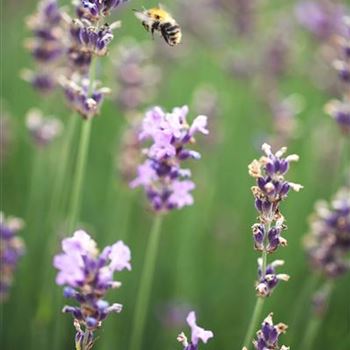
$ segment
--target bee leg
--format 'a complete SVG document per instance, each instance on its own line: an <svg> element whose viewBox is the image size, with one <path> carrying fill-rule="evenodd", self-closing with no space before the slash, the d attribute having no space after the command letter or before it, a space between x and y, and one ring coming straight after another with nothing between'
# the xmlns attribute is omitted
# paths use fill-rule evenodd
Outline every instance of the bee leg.
<svg viewBox="0 0 350 350"><path fill-rule="evenodd" d="M154 22L151 27L152 38L154 39L154 32L159 29L159 22Z"/></svg>
<svg viewBox="0 0 350 350"><path fill-rule="evenodd" d="M142 24L146 30L147 31L149 31L149 26L150 25L146 24L147 23L143 21Z"/></svg>

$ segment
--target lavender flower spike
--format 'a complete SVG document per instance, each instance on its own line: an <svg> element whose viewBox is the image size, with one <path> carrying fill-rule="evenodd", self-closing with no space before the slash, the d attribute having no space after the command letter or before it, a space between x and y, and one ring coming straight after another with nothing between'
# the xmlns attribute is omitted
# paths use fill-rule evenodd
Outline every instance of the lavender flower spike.
<svg viewBox="0 0 350 350"><path fill-rule="evenodd" d="M17 232L22 228L24 224L22 220L14 217L8 217L7 220L2 212L0 213L0 259L1 263L0 272L0 300L1 302L5 301L8 297L9 290L13 282L14 273L19 259L24 253L24 243L20 238L16 236Z"/></svg>
<svg viewBox="0 0 350 350"><path fill-rule="evenodd" d="M113 274L125 269L131 270L130 260L131 256L130 250L121 240L110 246L108 246L100 253L97 248L96 243L86 232L79 230L74 233L73 237L62 240L62 247L63 253L55 256L53 264L59 271L56 278L56 284L65 286L64 292L64 296L75 300L80 305L76 306L65 306L62 311L71 313L74 319L74 324L77 331L75 340L77 349L91 349L94 343L94 331L101 327L102 321L112 312L120 313L122 309L122 305L116 303L110 304L103 299L107 291L112 288L117 288L121 286L121 283L113 280Z"/></svg>
<svg viewBox="0 0 350 350"><path fill-rule="evenodd" d="M210 338L214 337L214 335L212 331L206 330L198 326L196 322L196 315L194 311L191 311L188 315L186 319L188 325L190 326L191 330L191 342L189 343L187 338L183 332L178 335L177 340L184 346L184 350L196 350L198 349L198 345L200 340L204 343L208 343L207 342Z"/></svg>
<svg viewBox="0 0 350 350"><path fill-rule="evenodd" d="M184 160L191 159L200 159L200 153L186 148L187 145L195 141L194 136L197 133L208 134L207 126L207 117L203 116L199 116L195 118L191 125L188 124L186 118L189 111L187 105L179 108L174 108L171 113L167 113L159 107L155 107L146 113L139 136L140 140L151 140L151 146L143 150L147 158L143 164L138 167L138 176L129 184L133 188L139 186L144 187L147 196L154 210L160 212L165 212L174 209L179 209L185 206L193 204L193 199L190 192L195 188L195 184L189 179L191 175L190 170L181 168L181 164Z"/></svg>
<svg viewBox="0 0 350 350"><path fill-rule="evenodd" d="M272 318L273 314L274 313L270 313L265 319L262 324L261 329L256 333L258 338L252 342L256 350L269 350L267 349L276 350L287 350L290 348L283 345L279 347L278 341L281 334L285 333L287 329L287 325L280 323L274 326Z"/></svg>

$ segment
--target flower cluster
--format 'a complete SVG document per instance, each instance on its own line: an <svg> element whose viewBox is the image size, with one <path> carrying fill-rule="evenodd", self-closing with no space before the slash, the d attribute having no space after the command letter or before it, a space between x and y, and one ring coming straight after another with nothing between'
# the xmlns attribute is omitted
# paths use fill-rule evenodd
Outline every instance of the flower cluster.
<svg viewBox="0 0 350 350"><path fill-rule="evenodd" d="M178 335L177 340L183 345L184 349L185 350L198 350L198 346L200 339L203 343L207 343L208 340L214 336L213 332L208 330L206 330L198 326L196 322L196 316L194 311L191 311L188 315L186 319L188 325L190 326L191 330L191 340L189 343L187 338L183 332Z"/></svg>
<svg viewBox="0 0 350 350"><path fill-rule="evenodd" d="M167 211L173 209L178 209L193 204L193 198L190 192L195 188L195 184L188 179L191 175L190 169L182 169L180 166L182 161L188 159L199 159L201 155L197 152L186 148L186 145L194 142L194 135L198 132L205 134L209 134L206 128L207 122L207 117L201 115L195 118L191 125L187 123L186 118L189 111L187 105L180 108L174 108L171 113L167 113L159 107L156 107L147 112L143 120L142 127L139 136L140 140L151 140L152 144L144 150L147 159L143 164L138 167L138 173L137 178L130 183L131 187L143 186L150 202L154 210L159 211Z"/></svg>
<svg viewBox="0 0 350 350"><path fill-rule="evenodd" d="M81 0L76 2L76 12L77 18L73 19L68 18L69 25L70 41L68 52L68 56L74 71L78 71L83 74L88 73L93 56L105 56L108 51L108 46L113 38L113 29L120 27L121 22L117 21L109 25L108 23L100 24L100 19L109 14L110 10L115 8L123 2L120 0L115 1L87 0Z"/></svg>
<svg viewBox="0 0 350 350"><path fill-rule="evenodd" d="M290 155L285 158L282 157L287 150L286 146L282 148L275 153L272 153L271 146L266 143L262 145L262 151L266 154L258 160L254 160L249 166L249 174L256 179L256 186L252 186L252 191L255 198L255 206L259 213L260 222L264 223L271 222L276 216L281 219L281 215L279 211L280 202L286 198L291 188L292 190L299 191L303 186L285 180L284 176L288 172L290 163L299 160L299 156L295 154Z"/></svg>
<svg viewBox="0 0 350 350"><path fill-rule="evenodd" d="M344 17L344 25L345 29L342 35L339 35L338 42L339 40L340 49L339 58L335 60L333 64L338 73L340 79L343 83L344 88L343 91L343 100L332 100L326 105L325 109L328 114L336 121L339 127L344 134L349 135L350 133L350 17Z"/></svg>
<svg viewBox="0 0 350 350"><path fill-rule="evenodd" d="M276 274L276 268L284 265L284 260L276 260L271 263L266 267L266 271L264 275L262 270L263 264L262 258L258 258L258 281L256 285L256 291L258 296L265 297L270 296L274 289L280 281L289 281L289 275L285 274Z"/></svg>
<svg viewBox="0 0 350 350"><path fill-rule="evenodd" d="M50 92L56 85L56 80L61 60L66 50L66 46L65 37L66 27L62 12L58 5L56 0L43 0L39 2L37 13L27 19L27 27L32 31L34 37L26 41L26 46L30 51L38 65L37 71L24 70L22 74L23 78L28 81L37 89L41 92Z"/></svg>
<svg viewBox="0 0 350 350"><path fill-rule="evenodd" d="M59 119L52 117L44 117L41 111L37 109L32 109L27 113L26 120L26 125L34 141L37 146L42 147L47 145L60 135L63 129L62 123Z"/></svg>
<svg viewBox="0 0 350 350"><path fill-rule="evenodd" d="M261 329L257 333L257 339L252 342L256 350L287 350L290 348L283 345L281 347L278 343L280 335L286 332L287 328L287 325L280 323L274 325L272 317L273 315L271 312L265 319L262 324Z"/></svg>
<svg viewBox="0 0 350 350"><path fill-rule="evenodd" d="M284 178L289 169L290 163L299 159L297 155L293 154L284 158L283 156L287 149L283 147L275 153L272 152L271 146L267 144L263 144L262 149L265 154L258 160L254 160L249 166L249 174L256 179L256 186L252 186L252 191L255 198L255 206L259 214L259 221L252 226L252 230L255 248L258 251L265 253L273 253L278 247L287 245L287 240L282 235L283 231L287 228L284 222L285 220L280 211L280 202L285 199L291 189L298 191L303 187L301 185L290 182ZM280 280L288 281L289 276L285 274L275 274L275 268L284 264L280 259L273 262L269 266L264 266L263 259L258 259L258 280L256 283L256 289L258 296L263 297L269 296Z"/></svg>
<svg viewBox="0 0 350 350"><path fill-rule="evenodd" d="M67 312L72 314L74 318L74 323L77 330L76 337L76 345L77 349L90 349L93 344L93 332L100 327L102 322L111 312L115 312L119 313L122 309L122 305L116 303L111 305L103 299L107 291L112 288L120 287L121 283L113 280L113 275L115 271L121 271L125 269L131 270L130 260L132 256L129 249L121 240L111 246L107 246L101 253L97 250L96 243L86 232L79 230L74 233L73 237L62 240L62 247L63 253L55 256L53 264L59 271L56 278L56 284L66 286L64 290L64 297L76 300L80 306L65 306L62 312Z"/></svg>
<svg viewBox="0 0 350 350"><path fill-rule="evenodd" d="M159 83L161 76L161 72L159 67L151 63L152 58L154 55L150 46L145 43L141 44L129 39L118 46L114 57L116 57L115 61L116 75L118 87L116 98L118 104L122 110L130 112L137 110L153 99L155 90L155 86Z"/></svg>
<svg viewBox="0 0 350 350"><path fill-rule="evenodd" d="M24 253L24 244L22 240L17 236L18 231L23 228L23 221L17 218L11 217L5 218L3 213L1 211L0 216L0 259L1 263L0 272L0 301L4 301L8 296L9 290L12 284L14 272L16 268L19 259Z"/></svg>
<svg viewBox="0 0 350 350"><path fill-rule="evenodd" d="M315 208L315 212L311 218L311 222L310 233L306 236L305 243L306 250L312 267L317 271L321 272L327 277L337 277L345 273L350 270L350 259L346 256L350 251L350 188L342 188L336 195L333 201L329 205L326 201L318 202Z"/></svg>
<svg viewBox="0 0 350 350"><path fill-rule="evenodd" d="M79 18L85 18L93 22L101 21L104 17L109 15L111 10L115 9L122 4L127 2L129 0L77 0L77 6L76 11Z"/></svg>
<svg viewBox="0 0 350 350"><path fill-rule="evenodd" d="M112 30L116 28L120 27L120 22L115 22L110 25L106 24L100 25L94 25L85 19L73 19L70 26L71 45L68 52L70 60L75 68L83 72L87 72L92 60L93 55L100 56L105 56L107 53L109 43L113 40L113 35Z"/></svg>
<svg viewBox="0 0 350 350"><path fill-rule="evenodd" d="M92 84L92 88L90 88L90 82L88 78L83 78L79 74L73 75L71 79L67 79L66 77L62 76L60 80L60 84L62 85L67 101L71 108L77 112L85 119L90 119L97 115L99 112L105 95L110 93L110 89L106 87L98 87L100 83L96 81Z"/></svg>

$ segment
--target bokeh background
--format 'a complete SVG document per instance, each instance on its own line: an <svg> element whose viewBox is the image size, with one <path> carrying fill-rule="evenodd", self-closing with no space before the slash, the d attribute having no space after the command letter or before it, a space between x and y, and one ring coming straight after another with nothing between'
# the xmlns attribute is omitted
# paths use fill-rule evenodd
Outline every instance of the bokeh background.
<svg viewBox="0 0 350 350"><path fill-rule="evenodd" d="M298 350L310 315L310 289L305 291L311 277L302 245L302 238L308 231L308 218L317 199L331 197L340 183L339 172L342 137L336 124L323 110L328 99L339 96L335 70L331 68L329 34L308 30L296 18L296 1L191 0L163 1L183 28L183 45L169 48L158 36L153 40L136 19L130 9L155 6L157 1L132 1L113 13L113 18L122 20L124 26L116 32L109 56L99 59L98 75L103 84L112 88L111 98L104 103L101 115L94 119L84 187L80 223L101 246L123 239L132 251L132 272L119 273L123 288L109 292L107 300L124 304L123 313L109 316L99 334L95 349L127 349L129 342L134 306L144 259L145 247L153 215L148 208L142 191L129 189L118 168L123 132L128 125L125 108L117 101L124 88L118 77L118 47L129 37L151 50L149 62L160 70L159 82L144 89L153 89L151 96L138 106L140 114L153 104L169 108L189 104L192 118L201 113L209 113L211 136L198 138L197 148L202 152L202 160L190 165L197 187L194 193L195 205L167 215L164 223L145 335L143 349L180 349L175 337L181 330L188 331L184 321L188 310L196 309L200 325L215 332L215 338L206 345L206 349L239 349L255 303L256 253L253 248L250 228L257 216L250 191L253 181L247 174L247 165L259 155L262 142L267 141L276 146L287 145L291 153L299 153L300 159L287 174L290 180L305 185L303 191L291 194L282 206L288 225L288 246L274 255L287 261L283 271L291 275L290 282L281 284L264 305L264 314L274 311L275 320L289 324L290 328L282 342ZM74 329L70 315L60 313L65 301L61 298L62 288L55 284L52 257L59 249L60 238L72 234L63 230L66 206L62 200L60 213L49 212L54 183L67 130L49 146L39 150L26 130L25 115L31 107L41 108L46 115L56 115L67 125L71 113L65 106L63 93L58 92L49 98L40 96L19 76L22 69L33 66L32 58L22 45L29 34L24 19L36 9L36 1L5 0L2 4L2 28L1 107L2 121L1 208L6 214L23 218L27 224L21 233L27 247L26 255L21 259L9 300L1 306L1 349L73 349ZM348 275L338 279L328 309L313 349L350 350L350 279ZM79 134L76 129L75 141L70 151L70 170L65 180L64 197L69 196ZM319 1L336 6L339 2Z"/></svg>

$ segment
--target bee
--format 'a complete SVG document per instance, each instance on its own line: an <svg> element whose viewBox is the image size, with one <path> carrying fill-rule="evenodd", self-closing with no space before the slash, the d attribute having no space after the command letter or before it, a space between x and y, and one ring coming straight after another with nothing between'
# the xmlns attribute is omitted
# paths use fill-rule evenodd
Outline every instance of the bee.
<svg viewBox="0 0 350 350"><path fill-rule="evenodd" d="M138 10L134 10L136 16L142 23L142 24L147 31L151 31L153 37L155 31L159 32L169 46L174 46L180 43L182 38L182 33L180 27L172 16L164 9L159 5L158 7L140 11Z"/></svg>

